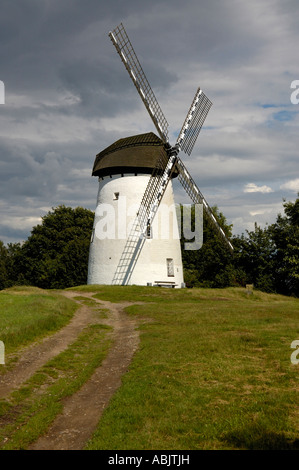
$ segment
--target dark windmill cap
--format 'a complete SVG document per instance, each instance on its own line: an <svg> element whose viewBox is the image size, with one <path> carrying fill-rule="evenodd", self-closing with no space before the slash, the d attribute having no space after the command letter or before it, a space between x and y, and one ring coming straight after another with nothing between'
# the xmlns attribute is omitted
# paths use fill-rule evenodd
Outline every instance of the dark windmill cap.
<svg viewBox="0 0 299 470"><path fill-rule="evenodd" d="M120 139L111 145L97 155L94 164L92 172L92 176L97 176L101 177L119 174L151 174L153 170L157 166L158 162L161 157L161 152L166 152L164 144L160 138L153 133L147 133ZM177 174L172 175L177 177Z"/></svg>

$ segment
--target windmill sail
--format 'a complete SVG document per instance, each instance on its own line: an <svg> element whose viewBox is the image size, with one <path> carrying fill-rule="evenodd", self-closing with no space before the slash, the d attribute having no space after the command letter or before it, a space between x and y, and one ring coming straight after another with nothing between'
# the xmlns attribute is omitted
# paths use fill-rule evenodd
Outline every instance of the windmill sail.
<svg viewBox="0 0 299 470"><path fill-rule="evenodd" d="M216 219L211 209L178 155L181 149L190 156L207 115L211 107L212 103L198 87L180 132L175 146L171 147L168 140L168 123L150 86L122 23L110 33L109 36L129 74L167 150L161 157L159 163L151 175L141 202L140 207L128 238L113 279L113 284L127 284L145 239L144 235L147 227L151 224L156 213L174 169L179 172L178 179L194 203L202 203L209 219L228 247L233 250L232 246Z"/></svg>
<svg viewBox="0 0 299 470"><path fill-rule="evenodd" d="M233 252L233 247L231 243L226 235L224 231L219 224L212 210L191 176L186 167L178 156L176 165L177 165L179 172L178 178L180 182L194 204L203 204L203 207L213 227L224 241L229 250Z"/></svg>
<svg viewBox="0 0 299 470"><path fill-rule="evenodd" d="M200 131L208 113L212 105L212 103L206 95L204 94L200 88L198 88L183 125L178 137L177 141L177 145L186 153L190 156Z"/></svg>
<svg viewBox="0 0 299 470"><path fill-rule="evenodd" d="M146 107L161 138L165 144L168 140L168 123L162 111L146 77L123 25L121 24L108 34L113 43L133 82L142 100Z"/></svg>

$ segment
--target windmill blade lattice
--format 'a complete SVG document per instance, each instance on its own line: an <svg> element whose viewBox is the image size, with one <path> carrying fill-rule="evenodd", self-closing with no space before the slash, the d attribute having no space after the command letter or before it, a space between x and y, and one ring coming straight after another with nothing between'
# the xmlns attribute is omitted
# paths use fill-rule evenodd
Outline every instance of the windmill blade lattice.
<svg viewBox="0 0 299 470"><path fill-rule="evenodd" d="M199 189L185 166L182 161L178 156L176 164L179 171L178 179L194 204L203 204L203 207L212 225L216 230L224 241L229 250L233 252L233 247L231 243L226 235L224 231L220 226L212 210Z"/></svg>
<svg viewBox="0 0 299 470"><path fill-rule="evenodd" d="M121 24L108 34L113 43L133 82L142 100L146 107L161 138L164 143L168 142L168 123L162 111L145 75L127 34L121 22Z"/></svg>
<svg viewBox="0 0 299 470"><path fill-rule="evenodd" d="M190 156L200 131L208 113L212 105L212 103L206 95L205 95L200 88L198 88L183 125L177 140L177 144L180 148L182 150Z"/></svg>

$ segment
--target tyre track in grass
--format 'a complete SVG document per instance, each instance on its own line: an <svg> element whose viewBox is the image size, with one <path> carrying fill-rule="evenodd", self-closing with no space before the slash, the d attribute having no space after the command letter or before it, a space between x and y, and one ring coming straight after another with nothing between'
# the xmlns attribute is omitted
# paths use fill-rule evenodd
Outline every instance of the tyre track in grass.
<svg viewBox="0 0 299 470"><path fill-rule="evenodd" d="M125 313L124 308L138 303L125 302L116 304L94 298L92 293L69 291L64 291L62 294L76 301L80 305L69 324L62 328L56 333L24 349L22 354L13 369L0 376L0 398L4 398L17 389L48 361L66 349L77 337L85 326L96 323L106 324L112 327L112 343L107 355L99 367L95 370L93 374L77 392L63 401L63 411L56 418L46 433L30 446L28 450L78 450L82 449L95 430L102 414L116 390L120 387L123 374L127 371L128 367L139 344L139 334L136 320ZM102 307L108 310L106 318L97 319L94 310L76 299L78 296L93 300Z"/></svg>
<svg viewBox="0 0 299 470"><path fill-rule="evenodd" d="M134 304L129 302L116 304L106 301L101 301L93 298L100 305L109 310L108 318L100 322L113 327L112 338L112 345L106 357L87 382L73 395L63 401L63 411L53 422L47 433L30 446L28 450L81 450L92 435L96 428L103 412L113 395L120 386L122 376L126 372L139 343L139 335L136 320L130 317L124 312L124 308ZM66 292L65 295L79 295L91 298L93 294Z"/></svg>
<svg viewBox="0 0 299 470"><path fill-rule="evenodd" d="M18 388L25 382L42 366L51 359L59 354L69 346L77 337L84 327L95 321L94 316L94 312L86 306L81 304L68 324L55 333L48 336L42 340L35 342L19 351L17 362L13 368L0 376L0 399L5 397ZM70 299L73 295L66 294Z"/></svg>

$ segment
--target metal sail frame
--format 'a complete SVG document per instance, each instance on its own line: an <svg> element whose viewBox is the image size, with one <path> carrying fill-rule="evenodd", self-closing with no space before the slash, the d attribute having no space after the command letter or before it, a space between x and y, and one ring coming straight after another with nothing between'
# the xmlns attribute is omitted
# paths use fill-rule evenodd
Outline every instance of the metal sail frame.
<svg viewBox="0 0 299 470"><path fill-rule="evenodd" d="M146 188L136 217L133 224L111 284L127 284L133 271L145 240L147 227L151 225L158 208L175 168L179 171L178 179L194 203L202 203L210 221L217 232L225 242L230 251L233 251L233 246L220 226L215 216L178 154L182 150L190 156L207 115L211 107L212 103L199 87L196 92L174 147L171 146L168 140L168 123L151 88L122 23L108 34L129 74L157 130L162 141L165 145L166 153L161 151L161 157L153 171Z"/></svg>
<svg viewBox="0 0 299 470"><path fill-rule="evenodd" d="M146 77L128 36L122 24L122 22L113 32L109 32L109 36L112 41L134 84L142 100L145 105L152 120L164 144L168 141L168 123L160 107L152 89Z"/></svg>

